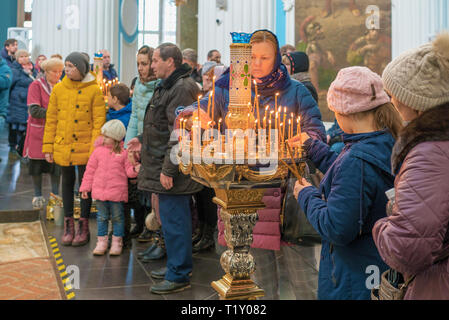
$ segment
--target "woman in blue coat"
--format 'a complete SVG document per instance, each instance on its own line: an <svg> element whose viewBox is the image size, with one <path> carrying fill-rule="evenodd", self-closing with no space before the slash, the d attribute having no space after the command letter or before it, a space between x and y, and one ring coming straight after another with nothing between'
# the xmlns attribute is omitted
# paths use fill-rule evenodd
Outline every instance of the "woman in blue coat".
<svg viewBox="0 0 449 320"><path fill-rule="evenodd" d="M379 283L381 273L387 269L377 250L372 237L372 229L376 221L386 216L387 199L385 192L393 187L394 178L391 172L390 161L394 140L401 128L401 121L384 91L380 77L365 67L352 67L341 70L328 91L328 104L330 109L335 112L339 124L344 132L343 137L345 147L340 155L332 151L329 146L321 141L309 138L306 133L302 135L307 153L319 170L326 173L318 189L310 185L303 179L302 183L297 182L294 192L299 204L310 222L322 238L322 246L318 285L318 299L370 299L370 288Z"/></svg>
<svg viewBox="0 0 449 320"><path fill-rule="evenodd" d="M10 97L7 121L9 124L9 138L10 154L17 158L21 158L17 148L25 136L27 124L28 114L27 98L28 88L35 79L37 73L30 61L28 52L24 50L18 50L16 53L16 61L13 62L12 67L12 74L13 74L10 92Z"/></svg>

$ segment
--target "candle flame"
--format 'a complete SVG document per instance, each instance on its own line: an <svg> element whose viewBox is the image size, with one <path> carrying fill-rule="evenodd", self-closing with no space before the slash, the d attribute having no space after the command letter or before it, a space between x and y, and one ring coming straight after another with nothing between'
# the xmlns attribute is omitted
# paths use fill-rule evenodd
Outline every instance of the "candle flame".
<svg viewBox="0 0 449 320"><path fill-rule="evenodd" d="M269 106L267 105L265 109L267 112L269 110Z"/></svg>

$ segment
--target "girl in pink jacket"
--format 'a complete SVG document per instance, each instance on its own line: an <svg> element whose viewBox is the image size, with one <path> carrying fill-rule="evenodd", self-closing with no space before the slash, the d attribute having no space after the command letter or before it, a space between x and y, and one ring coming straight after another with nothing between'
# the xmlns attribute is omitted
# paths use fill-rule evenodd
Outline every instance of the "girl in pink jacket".
<svg viewBox="0 0 449 320"><path fill-rule="evenodd" d="M96 247L93 252L94 255L105 255L108 245L108 223L110 218L112 220L113 230L113 234L110 255L120 255L122 251L124 231L124 210L123 203L128 201L128 182L127 178L136 178L140 168L140 164L134 167L128 161L127 151L123 147L123 140L126 134L126 129L120 120L111 120L102 127L101 135L95 143L95 148L89 159L80 189L83 199L87 199L90 191L92 194L92 198L96 200L98 212L97 217L98 235L98 239Z"/></svg>

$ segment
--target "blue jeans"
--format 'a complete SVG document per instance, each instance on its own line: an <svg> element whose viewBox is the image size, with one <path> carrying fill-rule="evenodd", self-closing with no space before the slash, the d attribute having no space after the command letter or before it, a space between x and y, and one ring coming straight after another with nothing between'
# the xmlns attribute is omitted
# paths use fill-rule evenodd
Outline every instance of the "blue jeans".
<svg viewBox="0 0 449 320"><path fill-rule="evenodd" d="M190 206L191 195L169 195L159 194L159 208L162 227L165 243L167 255L167 270L165 278L168 281L180 283L190 281L189 274L192 270L193 265L192 256L192 222Z"/></svg>
<svg viewBox="0 0 449 320"><path fill-rule="evenodd" d="M100 201L96 200L96 206L98 210L97 217L98 236L104 236L108 235L108 224L110 218L112 220L113 232L114 237L124 237L124 223L125 225L124 208L123 203L119 202L105 201Z"/></svg>

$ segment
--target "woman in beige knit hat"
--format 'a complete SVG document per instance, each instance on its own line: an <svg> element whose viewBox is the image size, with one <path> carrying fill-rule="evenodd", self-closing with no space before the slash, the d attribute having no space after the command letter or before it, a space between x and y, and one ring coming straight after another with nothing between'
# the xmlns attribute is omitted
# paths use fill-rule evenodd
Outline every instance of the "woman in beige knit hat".
<svg viewBox="0 0 449 320"><path fill-rule="evenodd" d="M388 211L389 217L378 221L373 230L373 236L377 247L383 260L393 269L389 274L395 278L393 285L397 286L404 282L410 281L404 299L449 299L449 118L449 34L446 33L438 36L434 42L404 53L388 65L384 71L383 78L385 88L392 98L392 102L408 125L402 132L393 150L392 159L392 171L397 174L395 182L395 197L391 198Z"/></svg>

